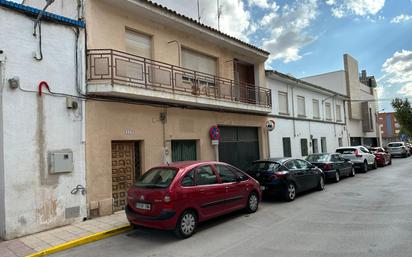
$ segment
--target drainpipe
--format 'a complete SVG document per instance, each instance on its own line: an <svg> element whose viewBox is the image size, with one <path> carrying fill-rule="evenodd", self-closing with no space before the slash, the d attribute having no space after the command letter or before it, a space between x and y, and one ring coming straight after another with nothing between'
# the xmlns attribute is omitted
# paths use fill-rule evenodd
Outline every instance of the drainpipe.
<svg viewBox="0 0 412 257"><path fill-rule="evenodd" d="M296 133L295 120L294 103L294 98L293 85L291 88L292 99L291 104L292 102L292 116L293 120L292 118L293 124L293 131L294 137L296 137ZM298 85L298 82L295 83ZM289 89L289 86L288 87Z"/></svg>

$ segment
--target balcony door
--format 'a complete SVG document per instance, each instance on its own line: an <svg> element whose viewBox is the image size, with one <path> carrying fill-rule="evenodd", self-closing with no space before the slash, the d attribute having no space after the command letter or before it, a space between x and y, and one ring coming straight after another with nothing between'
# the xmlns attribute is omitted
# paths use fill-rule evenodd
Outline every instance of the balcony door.
<svg viewBox="0 0 412 257"><path fill-rule="evenodd" d="M234 75L235 81L238 86L235 90L235 96L237 96L239 101L250 103L256 103L256 92L254 87L255 83L254 66L255 65L244 62L235 59L234 64Z"/></svg>

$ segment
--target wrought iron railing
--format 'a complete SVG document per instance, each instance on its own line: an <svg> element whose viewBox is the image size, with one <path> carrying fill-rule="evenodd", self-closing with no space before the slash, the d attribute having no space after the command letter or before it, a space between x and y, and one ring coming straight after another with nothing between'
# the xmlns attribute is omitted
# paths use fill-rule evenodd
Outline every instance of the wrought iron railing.
<svg viewBox="0 0 412 257"><path fill-rule="evenodd" d="M201 72L188 69L119 51L110 49L93 49L88 51L87 60L88 65L87 76L88 84L99 83L108 83L112 85L118 84L148 89L156 91L161 91L220 99L229 101L246 103L260 106L271 107L271 89L259 87L251 84L236 82L230 79L219 77Z"/></svg>

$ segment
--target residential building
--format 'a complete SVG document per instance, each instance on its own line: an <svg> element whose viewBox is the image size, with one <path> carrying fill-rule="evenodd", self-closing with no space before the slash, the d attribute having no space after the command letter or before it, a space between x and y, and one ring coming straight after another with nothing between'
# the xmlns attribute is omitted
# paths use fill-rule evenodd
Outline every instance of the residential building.
<svg viewBox="0 0 412 257"><path fill-rule="evenodd" d="M349 98L342 93L325 88L313 84L276 71L268 70L266 73L267 84L272 91L272 111L269 115L269 119L274 119L276 125L274 130L269 132L270 157L303 157L313 153L319 153L334 152L337 147L344 146L349 144L346 120L346 102Z"/></svg>
<svg viewBox="0 0 412 257"><path fill-rule="evenodd" d="M267 157L267 140L265 128L266 116L271 110L271 91L266 87L264 63L269 53L218 31L157 4L142 0L127 1L89 0L86 4L87 38L87 93L91 100L87 102L86 114L87 124L87 200L91 215L105 215L124 208L126 201L126 191L138 177L151 167L160 163L188 160L221 160L245 169L253 160ZM220 145L213 145L209 132L215 125L220 129Z"/></svg>
<svg viewBox="0 0 412 257"><path fill-rule="evenodd" d="M343 55L344 63L344 70L341 70L313 76L302 78L302 80L324 87L331 89L343 95L347 95L349 97L347 122L350 141L350 145L360 145L375 146L379 145L378 141L379 135L379 130L377 126L377 106L378 102L375 88L377 84L375 78L372 76L368 76L365 70L359 76L358 61L348 54Z"/></svg>
<svg viewBox="0 0 412 257"><path fill-rule="evenodd" d="M45 1L25 1L25 5L15 2L0 0L0 124L0 238L9 239L63 225L82 219L87 216L86 197L81 190L85 185L83 114L84 103L79 99L78 90L82 91L85 63L85 50L84 22L78 20L82 9L73 1L57 0L48 7L45 12L40 11L46 6Z"/></svg>
<svg viewBox="0 0 412 257"><path fill-rule="evenodd" d="M399 141L401 141L400 136L400 130L401 128L395 117L394 112L387 112L385 113L379 113L378 116L378 123L381 129L382 145L385 146L390 142Z"/></svg>

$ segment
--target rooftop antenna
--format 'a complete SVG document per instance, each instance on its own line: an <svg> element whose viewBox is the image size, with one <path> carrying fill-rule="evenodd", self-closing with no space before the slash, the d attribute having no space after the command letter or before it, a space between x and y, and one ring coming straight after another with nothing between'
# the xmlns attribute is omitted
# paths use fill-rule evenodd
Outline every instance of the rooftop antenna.
<svg viewBox="0 0 412 257"><path fill-rule="evenodd" d="M201 22L200 9L199 4L199 0L197 0L197 6L198 20L199 24Z"/></svg>
<svg viewBox="0 0 412 257"><path fill-rule="evenodd" d="M220 17L222 13L221 8L222 10L222 5L221 7L220 2L221 1L217 0L217 14L218 28L219 32L220 30Z"/></svg>

